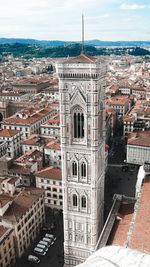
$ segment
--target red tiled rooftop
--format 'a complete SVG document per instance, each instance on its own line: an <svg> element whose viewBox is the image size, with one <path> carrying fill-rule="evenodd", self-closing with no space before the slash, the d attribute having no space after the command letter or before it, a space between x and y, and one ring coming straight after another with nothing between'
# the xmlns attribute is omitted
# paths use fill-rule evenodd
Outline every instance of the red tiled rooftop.
<svg viewBox="0 0 150 267"><path fill-rule="evenodd" d="M136 133L137 132L131 133L129 133L128 138L128 143L127 141L128 145L131 145L142 146L149 147L150 145L150 130L146 130L148 131L140 131Z"/></svg>
<svg viewBox="0 0 150 267"><path fill-rule="evenodd" d="M91 56L87 56L83 53L82 52L79 56L69 59L63 62L66 63L83 63L88 64L93 63L98 59L96 58Z"/></svg>
<svg viewBox="0 0 150 267"><path fill-rule="evenodd" d="M15 221L19 219L22 215L26 213L33 204L34 203L43 195L44 191L43 189L35 188L29 188L25 190L20 192L14 199L14 200L12 204L5 213L3 217L6 219L13 221L15 220Z"/></svg>
<svg viewBox="0 0 150 267"><path fill-rule="evenodd" d="M0 131L0 137L12 137L19 133L21 131L17 130L11 130L7 129L3 129L1 130Z"/></svg>
<svg viewBox="0 0 150 267"><path fill-rule="evenodd" d="M122 204L119 210L119 214L115 214L121 219L116 219L110 235L107 245L115 245L124 246L125 241L126 241L130 226L130 225L132 218L134 210L134 204Z"/></svg>
<svg viewBox="0 0 150 267"><path fill-rule="evenodd" d="M136 217L136 221L135 221L132 234L131 239L129 243L129 247L133 249L141 250L145 252L150 253L150 175L147 175L145 181L142 192L141 198L139 204L137 213Z"/></svg>
<svg viewBox="0 0 150 267"><path fill-rule="evenodd" d="M59 168L54 168L53 166L49 166L49 167L44 168L34 174L39 177L49 178L62 180L60 179L62 179L62 170Z"/></svg>
<svg viewBox="0 0 150 267"><path fill-rule="evenodd" d="M53 141L48 143L46 146L47 149L57 150L61 150L61 146L60 142L57 141L59 140L55 140Z"/></svg>

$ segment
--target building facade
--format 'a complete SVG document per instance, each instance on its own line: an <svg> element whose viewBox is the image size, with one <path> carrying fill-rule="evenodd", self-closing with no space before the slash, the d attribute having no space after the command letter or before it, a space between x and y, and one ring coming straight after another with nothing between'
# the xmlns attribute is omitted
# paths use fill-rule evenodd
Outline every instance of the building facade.
<svg viewBox="0 0 150 267"><path fill-rule="evenodd" d="M106 64L104 61L98 62L96 58L86 56L82 53L80 56L66 61L57 65L57 71L59 79L60 101L60 114L61 136L62 162L62 177L63 199L64 227L64 244L65 266L74 266L84 261L95 249L99 235L103 226L104 185L105 161L105 97L104 93L105 83Z"/></svg>
<svg viewBox="0 0 150 267"><path fill-rule="evenodd" d="M15 264L15 256L14 241L13 230L8 228L3 227L5 226L0 225L0 265L1 267L8 266L14 266Z"/></svg>

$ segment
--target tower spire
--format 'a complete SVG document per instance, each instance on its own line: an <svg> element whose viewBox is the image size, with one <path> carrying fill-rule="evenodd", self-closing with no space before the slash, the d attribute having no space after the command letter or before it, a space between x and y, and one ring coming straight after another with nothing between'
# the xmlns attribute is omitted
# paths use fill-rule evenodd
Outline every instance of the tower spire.
<svg viewBox="0 0 150 267"><path fill-rule="evenodd" d="M82 54L84 54L84 15L82 13Z"/></svg>

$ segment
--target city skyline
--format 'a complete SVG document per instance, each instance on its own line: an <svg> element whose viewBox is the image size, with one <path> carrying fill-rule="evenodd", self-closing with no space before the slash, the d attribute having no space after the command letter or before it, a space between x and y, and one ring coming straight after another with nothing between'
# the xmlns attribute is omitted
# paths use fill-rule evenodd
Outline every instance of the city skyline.
<svg viewBox="0 0 150 267"><path fill-rule="evenodd" d="M150 21L149 14L150 8L150 4L148 0L123 0L125 1L119 0L78 0L74 1L64 0L55 0L54 2L51 0L27 0L22 2L18 0L2 0L1 4L0 21L0 38L4 37L9 38L31 38L41 40L56 40L77 41L81 40L81 16L84 12L85 22L85 39L87 40L98 39L104 41L115 41L119 40L130 41L134 41L139 40L146 41L150 40L150 32L147 26Z"/></svg>

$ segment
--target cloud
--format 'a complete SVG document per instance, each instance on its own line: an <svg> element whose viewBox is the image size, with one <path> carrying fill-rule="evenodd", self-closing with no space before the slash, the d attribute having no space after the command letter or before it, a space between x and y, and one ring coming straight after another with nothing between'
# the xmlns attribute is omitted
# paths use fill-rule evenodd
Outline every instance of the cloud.
<svg viewBox="0 0 150 267"><path fill-rule="evenodd" d="M123 3L120 7L120 9L127 10L131 10L144 9L148 7L145 5L140 5L134 4L130 5Z"/></svg>

